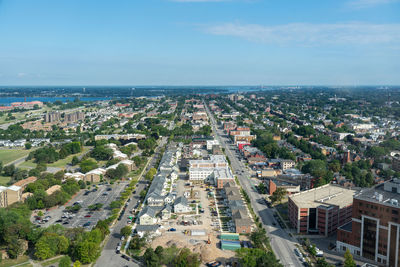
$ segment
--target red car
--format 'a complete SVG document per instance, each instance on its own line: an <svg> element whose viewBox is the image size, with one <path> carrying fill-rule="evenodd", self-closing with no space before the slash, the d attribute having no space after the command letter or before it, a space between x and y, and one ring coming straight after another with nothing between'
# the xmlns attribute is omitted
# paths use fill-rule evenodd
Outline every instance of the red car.
<svg viewBox="0 0 400 267"><path fill-rule="evenodd" d="M90 218L92 216L88 214L88 215L83 216L86 218Z"/></svg>

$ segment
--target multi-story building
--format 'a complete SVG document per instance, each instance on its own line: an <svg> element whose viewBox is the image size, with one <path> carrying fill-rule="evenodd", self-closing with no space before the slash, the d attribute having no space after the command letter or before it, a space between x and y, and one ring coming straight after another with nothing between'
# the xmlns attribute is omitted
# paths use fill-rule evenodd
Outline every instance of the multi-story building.
<svg viewBox="0 0 400 267"><path fill-rule="evenodd" d="M317 234L326 236L336 231L338 227L350 221L353 201L353 196L356 192L355 190L347 189L329 184L323 186L291 195L288 200L289 218L291 225L295 228L297 233L310 234Z"/></svg>
<svg viewBox="0 0 400 267"><path fill-rule="evenodd" d="M61 114L59 112L55 111L54 112L50 112L46 113L44 118L45 122L50 123L59 122L61 117Z"/></svg>
<svg viewBox="0 0 400 267"><path fill-rule="evenodd" d="M224 185L230 182L234 182L234 177L232 172L230 168L229 167L225 167L223 168L215 168L213 172L214 184L218 187L216 188L221 189L225 186Z"/></svg>
<svg viewBox="0 0 400 267"><path fill-rule="evenodd" d="M292 160L282 160L280 163L281 169L284 170L293 168L295 166L295 162Z"/></svg>
<svg viewBox="0 0 400 267"><path fill-rule="evenodd" d="M71 123L69 122L74 122L82 120L84 120L85 114L84 112L77 111L75 112L65 114L64 118L65 122Z"/></svg>
<svg viewBox="0 0 400 267"><path fill-rule="evenodd" d="M395 178L391 180L370 189L363 190L358 194L354 196L352 214L352 220L338 228L337 237L337 250L343 252L348 250L353 254L376 262L383 265L393 267L400 267L400 208L399 204L400 200L400 180Z"/></svg>
<svg viewBox="0 0 400 267"><path fill-rule="evenodd" d="M0 186L0 207L5 208L3 207L7 207L10 205L14 203L19 202L22 200L22 188L18 186L13 185L9 187Z"/></svg>
<svg viewBox="0 0 400 267"><path fill-rule="evenodd" d="M189 180L193 181L194 182L204 182L205 179L209 178L216 168L224 168L228 167L228 164L224 155L210 155L210 159L204 160L190 160L189 163L190 167L189 168Z"/></svg>

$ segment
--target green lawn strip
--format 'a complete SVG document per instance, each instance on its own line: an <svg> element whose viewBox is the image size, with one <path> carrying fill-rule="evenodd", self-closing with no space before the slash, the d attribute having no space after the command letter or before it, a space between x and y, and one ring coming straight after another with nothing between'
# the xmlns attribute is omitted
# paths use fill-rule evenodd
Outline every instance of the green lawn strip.
<svg viewBox="0 0 400 267"><path fill-rule="evenodd" d="M25 255L24 255L22 256L21 256L16 259L5 259L0 262L0 266L5 267L9 267L26 262L27 263L28 263L29 257Z"/></svg>
<svg viewBox="0 0 400 267"><path fill-rule="evenodd" d="M5 165L18 159L28 155L32 150L20 149L0 149L0 161L4 162L3 163L3 165Z"/></svg>

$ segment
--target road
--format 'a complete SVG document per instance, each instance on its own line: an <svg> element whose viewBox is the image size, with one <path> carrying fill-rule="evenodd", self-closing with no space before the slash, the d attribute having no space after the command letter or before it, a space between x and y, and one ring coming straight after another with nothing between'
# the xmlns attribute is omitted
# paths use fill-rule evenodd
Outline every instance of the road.
<svg viewBox="0 0 400 267"><path fill-rule="evenodd" d="M121 237L120 232L121 228L127 225L128 217L131 213L130 212L137 204L140 199L140 192L146 188L147 182L142 179L143 175L151 168L155 166L157 160L160 156L160 148L166 144L167 138L163 137L153 156L145 169L140 177L135 190L137 192L132 195L131 200L128 204L125 214L122 216L121 220L116 222L110 230L110 235L108 240L101 253L101 255L94 266L97 267L102 267L106 266L110 267L117 266L140 266L132 261L128 261L121 257L121 254L116 254L116 248L119 242Z"/></svg>
<svg viewBox="0 0 400 267"><path fill-rule="evenodd" d="M279 227L276 227L272 224L275 220L273 216L274 211L268 208L263 204L258 203L258 200L263 198L255 189L250 182L250 175L247 168L243 163L239 161L237 157L234 153L229 143L229 138L221 136L223 135L222 130L217 128L217 123L213 115L206 104L204 103L206 110L211 121L213 131L217 139L225 150L225 152L231 163L232 170L237 176L242 187L247 193L250 199L251 205L256 214L258 214L263 224L263 226L266 230L270 239L271 246L276 256L284 266L303 266L294 253L295 245L297 242L294 238L290 237L288 233Z"/></svg>

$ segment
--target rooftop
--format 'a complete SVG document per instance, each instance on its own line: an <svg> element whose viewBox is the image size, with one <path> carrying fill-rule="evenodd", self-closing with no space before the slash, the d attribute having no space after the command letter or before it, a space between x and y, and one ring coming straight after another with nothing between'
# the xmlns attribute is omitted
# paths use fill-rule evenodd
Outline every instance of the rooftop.
<svg viewBox="0 0 400 267"><path fill-rule="evenodd" d="M366 189L361 190L360 193L355 196L356 199L364 200L366 201L378 203L386 205L393 207L400 207L400 180L394 179L381 184L380 184L372 188Z"/></svg>
<svg viewBox="0 0 400 267"><path fill-rule="evenodd" d="M348 189L341 187L329 184L319 187L292 195L290 198L297 206L306 208L315 208L322 205L333 205L343 207L350 205L353 201L353 197L357 192L356 190Z"/></svg>

